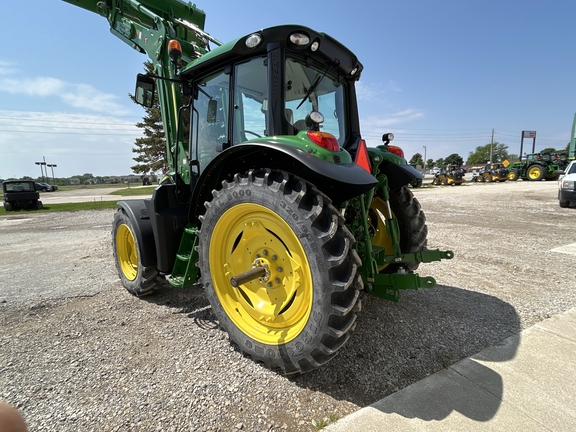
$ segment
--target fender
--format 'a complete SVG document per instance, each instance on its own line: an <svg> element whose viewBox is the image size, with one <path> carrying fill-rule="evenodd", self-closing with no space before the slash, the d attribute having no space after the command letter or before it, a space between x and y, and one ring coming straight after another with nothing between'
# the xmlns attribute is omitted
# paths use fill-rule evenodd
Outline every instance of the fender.
<svg viewBox="0 0 576 432"><path fill-rule="evenodd" d="M388 185L391 190L396 190L410 183L415 179L418 178L422 179L424 176L420 172L410 165L407 164L404 158L388 151L385 146L379 146L376 148L368 148L369 153L375 175L383 174L387 176L388 181Z"/></svg>
<svg viewBox="0 0 576 432"><path fill-rule="evenodd" d="M413 167L409 165L402 165L386 160L385 160L380 163L379 168L380 174L386 175L388 179L388 185L391 190L396 190L410 183L417 178L423 178L423 175Z"/></svg>
<svg viewBox="0 0 576 432"><path fill-rule="evenodd" d="M140 256L140 261L143 266L149 266L156 265L156 253L153 230L148 211L145 204L145 200L133 200L129 201L121 201L116 204L124 211L133 223L134 233L139 246L138 252Z"/></svg>
<svg viewBox="0 0 576 432"><path fill-rule="evenodd" d="M192 222L205 211L203 203L210 199L212 190L219 186L224 179L231 180L234 174L256 168L268 168L286 171L292 173L313 184L334 202L339 203L366 192L378 184L376 178L355 163L332 163L311 155L295 147L272 141L261 141L257 143L246 143L233 146L227 149L220 155L209 163L200 176L195 183L189 213L189 221Z"/></svg>

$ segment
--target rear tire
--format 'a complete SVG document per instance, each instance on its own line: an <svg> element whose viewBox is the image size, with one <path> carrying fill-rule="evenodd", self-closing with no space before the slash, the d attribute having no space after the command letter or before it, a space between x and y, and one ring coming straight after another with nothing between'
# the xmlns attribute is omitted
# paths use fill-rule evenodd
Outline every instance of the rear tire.
<svg viewBox="0 0 576 432"><path fill-rule="evenodd" d="M403 187L395 191L390 191L390 207L398 222L400 249L402 253L412 253L427 249L427 229L425 216L418 201L407 187ZM382 207L386 204L378 191L372 202L370 210L370 223L374 232L372 237L373 245L386 248L384 250L391 250L392 246L392 241L391 237L387 232ZM415 271L419 266L419 262L411 262L400 264L391 264L382 266L378 269L380 273L396 273L401 266L409 271Z"/></svg>
<svg viewBox="0 0 576 432"><path fill-rule="evenodd" d="M7 211L12 211L13 209L13 207L11 203L9 202L4 202L4 210Z"/></svg>
<svg viewBox="0 0 576 432"><path fill-rule="evenodd" d="M255 170L245 174L236 174L231 182L223 181L221 190L214 190L212 202L205 202L206 212L201 218L201 228L199 232L199 266L206 295L221 326L227 331L231 342L247 355L286 375L311 371L328 362L346 342L354 328L360 305L359 292L363 287L356 269L362 264L353 246L354 238L344 224L343 218L327 197L306 181L285 172L266 170ZM231 277L256 267L265 267L265 276L232 287Z"/></svg>
<svg viewBox="0 0 576 432"><path fill-rule="evenodd" d="M112 232L112 242L114 258L117 271L124 287L132 294L139 297L151 294L158 289L158 284L164 280L164 277L159 275L156 266L143 266L140 259L141 253L141 247L135 234L135 227L134 223L122 209L119 209L114 218Z"/></svg>
<svg viewBox="0 0 576 432"><path fill-rule="evenodd" d="M528 180L533 181L539 181L543 179L545 177L546 173L546 169L542 165L536 164L531 166L530 166L527 171L527 176Z"/></svg>

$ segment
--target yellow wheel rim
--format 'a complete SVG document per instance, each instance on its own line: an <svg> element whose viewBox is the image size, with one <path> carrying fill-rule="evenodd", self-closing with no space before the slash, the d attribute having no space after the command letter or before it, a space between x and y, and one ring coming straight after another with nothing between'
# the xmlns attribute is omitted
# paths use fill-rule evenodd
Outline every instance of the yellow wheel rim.
<svg viewBox="0 0 576 432"><path fill-rule="evenodd" d="M393 245L392 238L387 232L384 213L385 213L386 203L381 197L376 197L372 200L371 207L370 218L370 223L375 229L372 240L373 246L383 247L387 254L390 254L393 250ZM385 264L377 267L380 272L389 265ZM375 221L371 220L375 216Z"/></svg>
<svg viewBox="0 0 576 432"><path fill-rule="evenodd" d="M306 254L297 235L287 223L273 211L263 206L251 203L243 203L232 207L223 214L215 225L210 243L209 262L211 276L216 294L226 314L242 332L261 343L271 345L290 342L302 332L310 316L313 298L313 281ZM266 275L248 282L235 288L230 284L230 278L249 270L254 267L265 267Z"/></svg>
<svg viewBox="0 0 576 432"><path fill-rule="evenodd" d="M541 174L541 172L540 168L534 167L529 170L529 177L532 179L538 179Z"/></svg>
<svg viewBox="0 0 576 432"><path fill-rule="evenodd" d="M132 281L136 279L138 271L138 254L135 239L133 234L129 227L125 224L122 224L118 226L116 233L116 255L121 270L126 279Z"/></svg>

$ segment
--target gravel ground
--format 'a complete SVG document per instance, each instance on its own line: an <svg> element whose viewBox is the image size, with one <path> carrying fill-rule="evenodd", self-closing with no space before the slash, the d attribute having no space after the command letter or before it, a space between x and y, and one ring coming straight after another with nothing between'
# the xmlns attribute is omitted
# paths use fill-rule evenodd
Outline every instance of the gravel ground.
<svg viewBox="0 0 576 432"><path fill-rule="evenodd" d="M47 214L15 215L0 217L0 398L18 406L32 431L268 431L273 430L316 431L315 422L325 418L328 423L382 398L546 318L576 306L575 277L566 270L576 265L576 256L550 250L576 242L573 226L575 208L561 209L557 204L555 182L521 182L424 188L413 190L428 217L429 247L454 250L454 260L421 265L419 274L435 276L439 286L433 289L404 292L398 305L363 294L363 306L355 333L333 361L321 369L302 376L286 378L269 371L246 358L229 345L227 335L219 329L200 288L182 290L166 287L155 295L139 300L125 291L118 280L112 260L110 232L113 210Z"/></svg>

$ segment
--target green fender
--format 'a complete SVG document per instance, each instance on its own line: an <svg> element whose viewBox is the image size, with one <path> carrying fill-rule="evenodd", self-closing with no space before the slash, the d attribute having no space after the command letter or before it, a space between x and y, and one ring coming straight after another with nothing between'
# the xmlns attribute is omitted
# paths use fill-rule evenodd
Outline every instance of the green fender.
<svg viewBox="0 0 576 432"><path fill-rule="evenodd" d="M314 156L296 147L272 141L266 142L261 141L257 143L246 143L233 146L225 150L207 166L199 177L191 182L193 189L191 204L189 208L189 221L193 223L199 215L204 214L204 202L211 199L212 190L219 187L223 179L230 179L234 174L260 168L267 168L289 172L312 183L335 203L339 203L364 193L376 186L378 182L376 178L355 163L344 163L330 162Z"/></svg>

